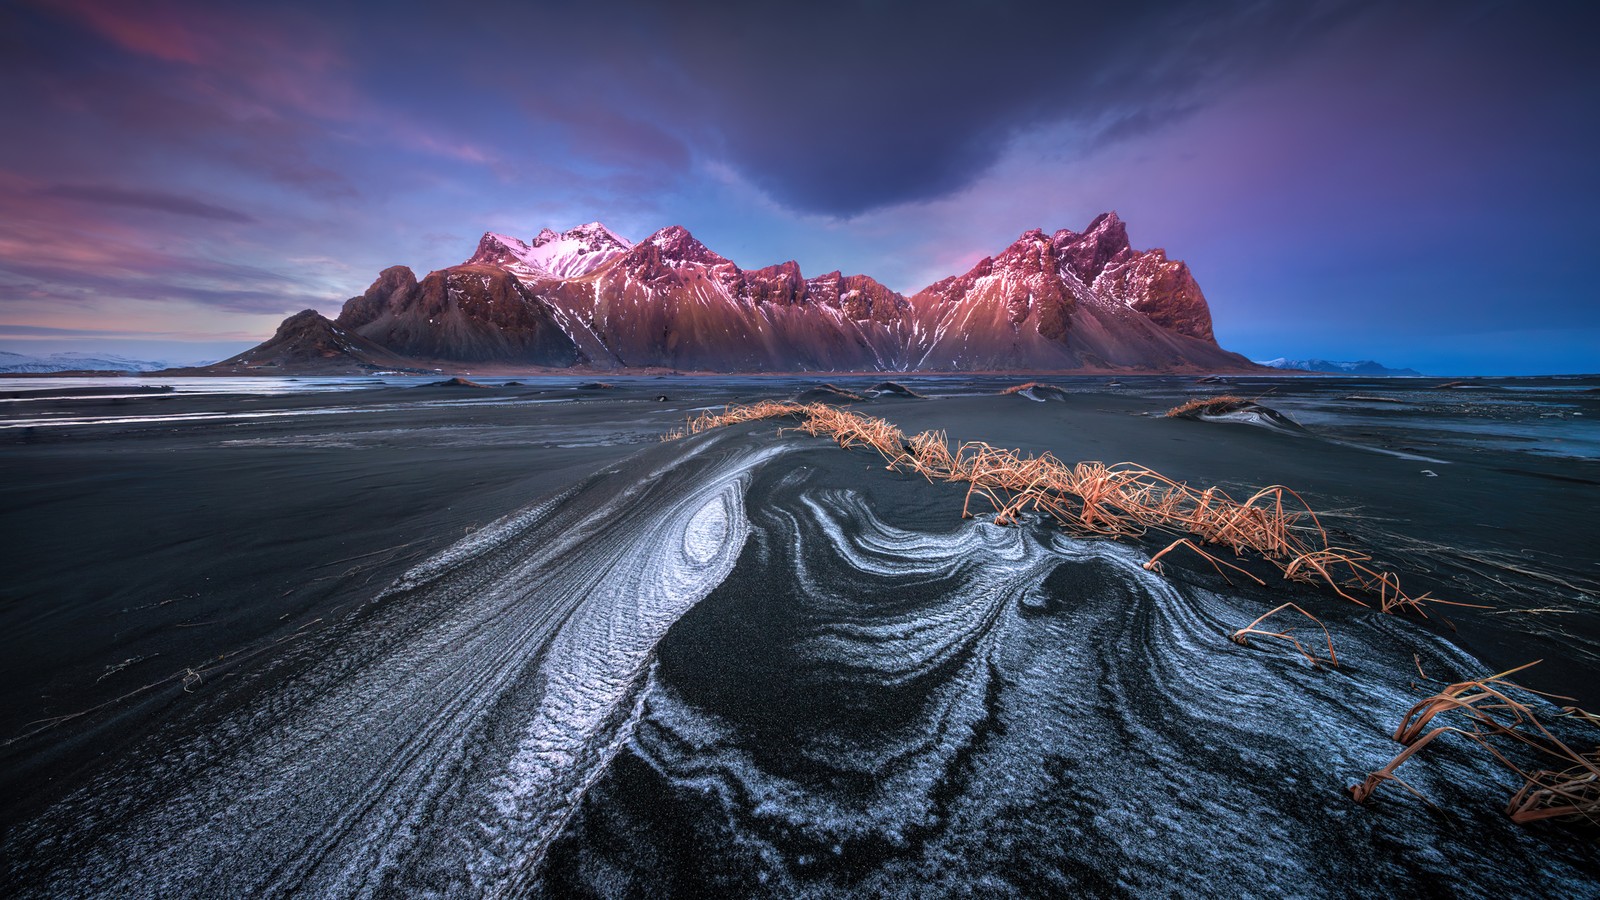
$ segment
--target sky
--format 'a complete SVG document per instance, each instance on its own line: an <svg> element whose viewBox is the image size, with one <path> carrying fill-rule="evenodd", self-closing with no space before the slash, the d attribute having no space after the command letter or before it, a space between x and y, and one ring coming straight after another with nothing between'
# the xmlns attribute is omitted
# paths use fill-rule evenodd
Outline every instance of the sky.
<svg viewBox="0 0 1600 900"><path fill-rule="evenodd" d="M1082 230L1098 212L1117 210L1136 248L1161 247L1189 264L1211 304L1219 343L1253 358L1371 359L1441 375L1600 372L1600 165L1600 55L1592 51L1592 2L1056 2L570 3L367 4L76 0L0 1L0 339L7 351L106 351L184 363L222 357L266 338L283 316L310 307L331 315L391 264L426 272L465 261L485 230L524 236L598 220L634 240L676 223L747 269L795 258L806 274L864 272L907 294L996 253L1029 228Z"/></svg>

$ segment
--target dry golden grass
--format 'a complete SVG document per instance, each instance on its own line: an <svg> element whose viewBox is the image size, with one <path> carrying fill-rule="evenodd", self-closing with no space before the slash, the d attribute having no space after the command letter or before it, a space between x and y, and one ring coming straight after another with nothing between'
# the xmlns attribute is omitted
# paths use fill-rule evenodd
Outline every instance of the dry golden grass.
<svg viewBox="0 0 1600 900"><path fill-rule="evenodd" d="M1198 414L1219 415L1238 410L1252 403L1249 399L1233 395L1220 395L1211 397L1196 397L1168 410L1165 414L1166 417L1179 417Z"/></svg>
<svg viewBox="0 0 1600 900"><path fill-rule="evenodd" d="M1554 735L1527 704L1512 696L1512 691L1529 691L1507 680L1509 676L1535 665L1536 661L1493 676L1453 684L1415 704L1402 719L1392 737L1405 746L1391 761L1348 790L1358 802L1366 802L1383 783L1392 781L1421 796L1419 792L1394 775L1399 767L1432 741L1446 734L1457 734L1478 744L1522 779L1524 784L1508 803L1507 814L1516 822L1525 823L1554 818L1574 818L1600 824L1600 748L1582 754ZM1517 746L1531 749L1536 757L1552 759L1559 768L1543 768L1529 771L1507 755L1507 750ZM1596 717L1570 706L1566 714L1599 726ZM1435 720L1447 714L1455 722L1428 729Z"/></svg>
<svg viewBox="0 0 1600 900"><path fill-rule="evenodd" d="M1040 383L1031 381L1005 388L1001 392L1002 395L1009 395L1040 387Z"/></svg>
<svg viewBox="0 0 1600 900"><path fill-rule="evenodd" d="M1325 662L1336 668L1340 665L1329 632L1320 620L1296 604L1292 603L1285 603L1264 614L1249 625L1233 633L1231 639L1243 646L1248 646L1248 636L1253 635L1275 638L1288 641L1315 667L1319 667ZM1328 650L1327 658L1323 659L1311 652L1286 630L1282 632L1273 632L1258 627L1265 620L1286 609L1292 610L1311 620L1322 630Z"/></svg>

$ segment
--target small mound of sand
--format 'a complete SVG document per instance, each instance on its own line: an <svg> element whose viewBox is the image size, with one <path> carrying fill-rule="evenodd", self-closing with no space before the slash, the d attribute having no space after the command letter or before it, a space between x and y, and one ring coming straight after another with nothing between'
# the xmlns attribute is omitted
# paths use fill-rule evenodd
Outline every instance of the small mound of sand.
<svg viewBox="0 0 1600 900"><path fill-rule="evenodd" d="M1014 395L1038 402L1058 402L1066 400L1068 394L1059 387L1035 382L1028 382L1004 389L1001 395Z"/></svg>
<svg viewBox="0 0 1600 900"><path fill-rule="evenodd" d="M1198 418L1202 416L1214 416L1239 411L1255 405L1253 401L1234 395L1222 395L1211 397L1196 397L1168 410L1165 415L1170 418Z"/></svg>
<svg viewBox="0 0 1600 900"><path fill-rule="evenodd" d="M1196 397L1167 411L1164 415L1169 418L1181 418L1199 421L1231 421L1277 428L1300 430L1299 425L1278 411L1249 399L1233 395L1221 395L1210 397Z"/></svg>
<svg viewBox="0 0 1600 900"><path fill-rule="evenodd" d="M486 388L489 386L459 377L453 377L447 380L437 382L433 382L428 386L451 387Z"/></svg>
<svg viewBox="0 0 1600 900"><path fill-rule="evenodd" d="M866 400L864 396L828 383L807 390L797 395L796 400L800 402L849 402Z"/></svg>
<svg viewBox="0 0 1600 900"><path fill-rule="evenodd" d="M903 385L890 381L886 381L875 385L866 392L869 395L875 397L887 395L918 399L926 399L926 397Z"/></svg>

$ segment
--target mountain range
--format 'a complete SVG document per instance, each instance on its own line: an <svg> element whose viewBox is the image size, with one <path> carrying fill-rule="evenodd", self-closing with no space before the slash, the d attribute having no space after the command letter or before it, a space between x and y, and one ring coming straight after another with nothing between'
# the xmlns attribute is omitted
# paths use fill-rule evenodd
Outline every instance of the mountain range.
<svg viewBox="0 0 1600 900"><path fill-rule="evenodd" d="M1372 360L1346 361L1334 361L1322 359L1309 359L1295 360L1280 357L1276 359L1265 361L1257 361L1259 365L1271 368L1337 374L1385 376L1418 376L1423 374L1411 368L1390 368Z"/></svg>
<svg viewBox="0 0 1600 900"><path fill-rule="evenodd" d="M720 372L829 371L1252 371L1254 363L1217 345L1207 302L1187 265L1158 250L1135 251L1116 213L1097 216L1083 232L1032 230L962 274L940 280L907 297L867 275L831 272L806 278L796 261L747 270L707 247L680 225L664 228L636 244L595 221L560 233L545 228L530 240L486 232L468 260L419 278L405 265L384 269L362 295L350 298L332 321L309 309L285 320L270 341L201 371L232 374L279 372L332 373L442 367L636 369Z"/></svg>
<svg viewBox="0 0 1600 900"><path fill-rule="evenodd" d="M45 374L63 372L97 372L138 373L157 371L167 367L167 363L153 361L132 359L105 353L60 352L41 356L4 351L0 351L0 374Z"/></svg>

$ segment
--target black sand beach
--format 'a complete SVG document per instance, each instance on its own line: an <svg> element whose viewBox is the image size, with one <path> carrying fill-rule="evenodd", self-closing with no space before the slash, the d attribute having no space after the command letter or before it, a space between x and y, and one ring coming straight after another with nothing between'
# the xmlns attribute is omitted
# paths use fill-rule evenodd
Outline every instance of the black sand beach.
<svg viewBox="0 0 1600 900"><path fill-rule="evenodd" d="M1479 748L1438 743L1402 771L1427 802L1394 785L1359 807L1344 790L1399 751L1388 732L1428 688L1544 660L1517 681L1600 709L1600 539L1600 379L1439 380L1327 378L1049 378L1059 394L1000 395L1020 378L901 378L925 399L871 391L877 379L833 379L865 400L832 399L900 426L1075 460L1128 461L1237 495L1273 483L1299 490L1334 534L1401 573L1408 591L1491 608L1434 606L1432 619L1378 613L1306 585L1228 583L1200 559L1169 556L1165 577L1140 568L1160 543L1074 539L1042 520L1008 528L959 517L965 488L886 471L878 456L756 422L664 443L658 437L701 409L811 391L825 378L497 378L480 387L416 379L184 384L162 393L137 380L0 385L0 483L8 564L0 590L6 695L0 710L0 891L17 896L548 895L1290 894L1340 896L1355 882L1381 893L1600 896L1600 852L1582 826L1511 824L1502 810L1517 781ZM1345 664L1316 670L1283 646L1232 644L1227 634L1289 599L1320 617ZM1289 428L1161 417L1184 398L1223 393L1254 397L1299 423Z"/></svg>

